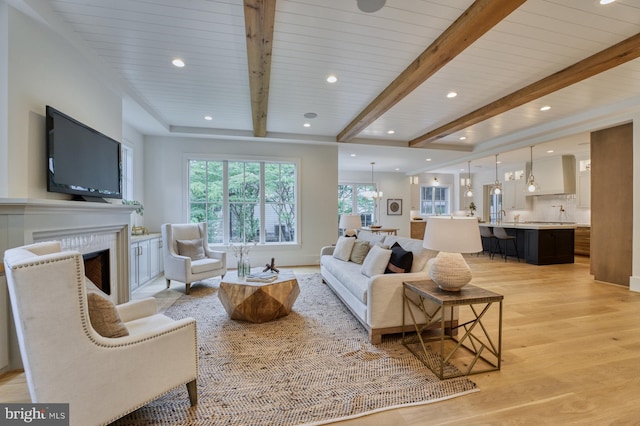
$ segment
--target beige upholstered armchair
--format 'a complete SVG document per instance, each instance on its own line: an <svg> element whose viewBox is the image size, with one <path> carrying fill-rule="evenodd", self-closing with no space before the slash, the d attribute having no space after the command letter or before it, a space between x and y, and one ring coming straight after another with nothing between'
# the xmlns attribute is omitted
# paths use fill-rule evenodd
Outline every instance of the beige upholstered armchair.
<svg viewBox="0 0 640 426"><path fill-rule="evenodd" d="M157 312L155 299L149 298L116 305L84 276L84 263L80 253L71 251L62 252L59 242L47 242L6 250L4 260L8 286L21 354L32 403L70 403L70 424L79 426L105 425L142 406L175 387L186 384L191 404L197 404L196 382L197 374L197 340L195 319L188 318L175 321Z"/></svg>
<svg viewBox="0 0 640 426"><path fill-rule="evenodd" d="M189 294L191 284L197 281L218 276L224 277L226 273L226 251L214 251L209 248L206 223L195 223L191 224L163 224L161 228L163 243L164 264L165 276L168 289L172 279L186 284L185 294Z"/></svg>

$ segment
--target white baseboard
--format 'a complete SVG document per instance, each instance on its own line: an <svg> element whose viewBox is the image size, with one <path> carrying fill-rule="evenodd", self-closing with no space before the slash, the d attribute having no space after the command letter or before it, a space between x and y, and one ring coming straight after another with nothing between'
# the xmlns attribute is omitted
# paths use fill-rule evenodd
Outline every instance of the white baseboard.
<svg viewBox="0 0 640 426"><path fill-rule="evenodd" d="M630 279L630 287L629 287L631 291L640 292L640 276L631 276Z"/></svg>

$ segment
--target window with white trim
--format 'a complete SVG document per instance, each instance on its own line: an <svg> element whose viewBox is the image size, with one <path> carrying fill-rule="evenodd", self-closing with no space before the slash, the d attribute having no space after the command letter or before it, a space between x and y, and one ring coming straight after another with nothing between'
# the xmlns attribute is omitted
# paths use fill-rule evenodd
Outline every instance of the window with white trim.
<svg viewBox="0 0 640 426"><path fill-rule="evenodd" d="M421 186L420 195L420 213L423 215L446 215L451 214L450 203L450 188L447 186Z"/></svg>
<svg viewBox="0 0 640 426"><path fill-rule="evenodd" d="M121 144L122 157L122 165L121 169L122 177L122 200L133 200L133 151L131 147Z"/></svg>
<svg viewBox="0 0 640 426"><path fill-rule="evenodd" d="M290 162L266 161L205 160L193 159L188 161L189 221L193 223L200 222L207 222L209 244L222 244L246 242L267 243L295 243L297 239L297 164Z"/></svg>
<svg viewBox="0 0 640 426"><path fill-rule="evenodd" d="M364 195L368 192L374 191L374 186L370 184L338 184L338 221L341 214L360 214L363 227L372 225L375 220L375 200Z"/></svg>

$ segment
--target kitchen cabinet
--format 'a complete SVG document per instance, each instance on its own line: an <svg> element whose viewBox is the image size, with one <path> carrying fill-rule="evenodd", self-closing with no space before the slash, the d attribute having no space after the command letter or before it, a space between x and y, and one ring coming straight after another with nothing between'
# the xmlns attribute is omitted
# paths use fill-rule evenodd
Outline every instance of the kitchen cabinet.
<svg viewBox="0 0 640 426"><path fill-rule="evenodd" d="M590 256L590 227L586 226L578 226L575 231L574 253L578 255Z"/></svg>
<svg viewBox="0 0 640 426"><path fill-rule="evenodd" d="M591 180L591 171L580 171L578 177L578 182L577 207L582 208L590 208Z"/></svg>
<svg viewBox="0 0 640 426"><path fill-rule="evenodd" d="M133 237L130 246L130 291L132 292L150 281L163 272L162 245L161 237L157 234L147 235L148 236Z"/></svg>
<svg viewBox="0 0 640 426"><path fill-rule="evenodd" d="M560 264L567 263L574 263L574 229L541 229L537 230L527 230L524 234L524 255L527 263L538 265Z"/></svg>
<svg viewBox="0 0 640 426"><path fill-rule="evenodd" d="M527 210L531 209L531 201L526 197L525 186L525 180L510 180L504 182L503 185L502 208L506 210Z"/></svg>
<svg viewBox="0 0 640 426"><path fill-rule="evenodd" d="M417 239L421 240L424 239L424 235L426 227L426 221L424 220L422 221L412 221L410 224L410 237L413 239Z"/></svg>

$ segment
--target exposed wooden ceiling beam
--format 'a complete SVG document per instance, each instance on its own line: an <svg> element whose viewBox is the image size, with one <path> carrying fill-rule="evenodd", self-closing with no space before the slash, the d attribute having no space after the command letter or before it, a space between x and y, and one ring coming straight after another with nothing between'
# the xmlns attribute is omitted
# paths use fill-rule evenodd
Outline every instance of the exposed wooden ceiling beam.
<svg viewBox="0 0 640 426"><path fill-rule="evenodd" d="M267 132L267 117L273 38L276 0L244 0L244 10L246 37L252 116L254 137L265 137Z"/></svg>
<svg viewBox="0 0 640 426"><path fill-rule="evenodd" d="M527 0L477 0L420 55L386 88L346 127L339 133L336 139L340 142L348 142L425 81L513 11Z"/></svg>
<svg viewBox="0 0 640 426"><path fill-rule="evenodd" d="M429 143L520 106L603 72L640 57L640 33L639 33L613 46L591 56L568 67L497 100L438 128L409 141L409 147L421 147Z"/></svg>

